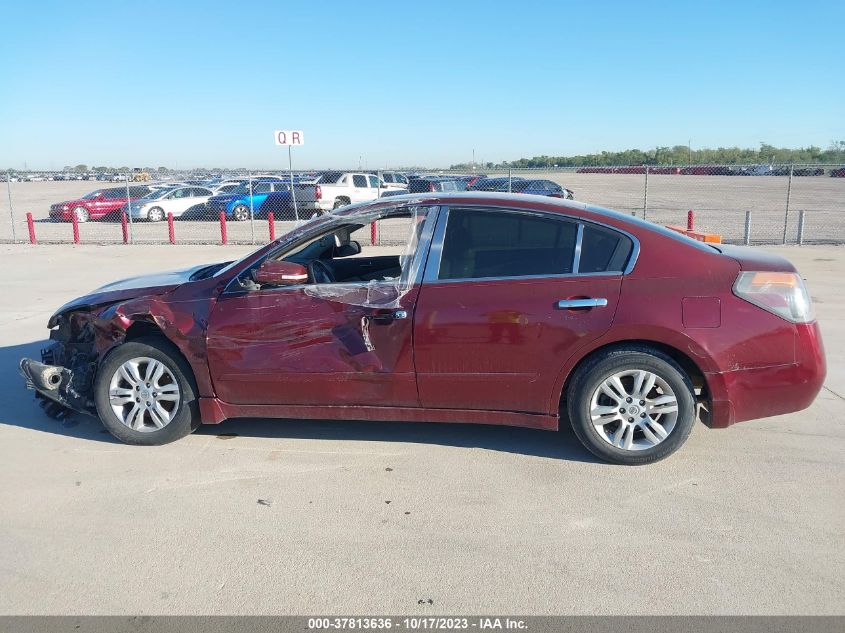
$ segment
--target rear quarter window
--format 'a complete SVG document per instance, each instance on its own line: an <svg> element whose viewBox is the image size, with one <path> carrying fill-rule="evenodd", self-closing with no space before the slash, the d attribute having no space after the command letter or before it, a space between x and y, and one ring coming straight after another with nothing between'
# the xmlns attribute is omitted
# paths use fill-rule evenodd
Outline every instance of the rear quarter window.
<svg viewBox="0 0 845 633"><path fill-rule="evenodd" d="M633 249L633 243L631 239L618 232L585 223L578 272L583 273L615 272L624 270Z"/></svg>

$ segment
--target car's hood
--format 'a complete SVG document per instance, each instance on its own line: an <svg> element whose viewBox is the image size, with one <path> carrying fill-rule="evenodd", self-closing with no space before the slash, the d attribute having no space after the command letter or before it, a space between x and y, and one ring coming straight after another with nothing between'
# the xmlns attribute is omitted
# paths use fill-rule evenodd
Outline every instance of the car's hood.
<svg viewBox="0 0 845 633"><path fill-rule="evenodd" d="M68 200L51 205L56 207L65 205L69 206L76 205L82 205L86 203L91 202L91 200L82 199L78 199Z"/></svg>
<svg viewBox="0 0 845 633"><path fill-rule="evenodd" d="M57 317L62 314L74 310L85 309L144 296L163 294L190 280L191 275L202 269L207 268L208 263L190 268L133 277L113 282L100 287L61 306L53 315L48 323L48 327L52 327Z"/></svg>

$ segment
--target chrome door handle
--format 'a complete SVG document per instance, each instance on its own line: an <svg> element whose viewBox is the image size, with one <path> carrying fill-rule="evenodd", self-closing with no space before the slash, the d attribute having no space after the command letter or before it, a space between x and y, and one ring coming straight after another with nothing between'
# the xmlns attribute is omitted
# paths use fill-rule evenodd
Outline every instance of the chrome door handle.
<svg viewBox="0 0 845 633"><path fill-rule="evenodd" d="M603 307L607 306L607 298L588 298L586 299L571 299L558 301L557 306L558 309L571 309L586 308Z"/></svg>
<svg viewBox="0 0 845 633"><path fill-rule="evenodd" d="M364 317L367 320L379 323L385 323L397 320L405 319L409 316L406 310L396 310L395 311L385 314L368 315Z"/></svg>

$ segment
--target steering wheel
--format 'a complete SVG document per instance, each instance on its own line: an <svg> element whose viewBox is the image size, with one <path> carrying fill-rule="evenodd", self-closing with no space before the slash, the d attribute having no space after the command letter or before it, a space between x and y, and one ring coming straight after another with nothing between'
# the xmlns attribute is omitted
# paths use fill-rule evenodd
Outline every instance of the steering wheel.
<svg viewBox="0 0 845 633"><path fill-rule="evenodd" d="M335 282L333 271L325 262L319 259L315 259L310 262L307 267L309 276L313 283L322 284Z"/></svg>

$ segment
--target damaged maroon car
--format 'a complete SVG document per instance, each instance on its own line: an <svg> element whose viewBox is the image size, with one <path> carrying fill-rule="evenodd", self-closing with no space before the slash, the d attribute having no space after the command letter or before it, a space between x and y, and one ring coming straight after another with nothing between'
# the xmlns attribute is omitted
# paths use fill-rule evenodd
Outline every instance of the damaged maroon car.
<svg viewBox="0 0 845 633"><path fill-rule="evenodd" d="M700 243L647 222L590 205L535 196L464 192L452 194L410 195L343 208L310 221L238 261L132 279L105 286L60 308L49 321L51 343L40 361L22 359L21 370L51 416L77 411L98 415L112 435L132 444L161 444L183 437L199 426L237 417L260 417L504 424L554 430L564 418L589 450L607 461L629 464L652 462L681 447L698 417L712 427L800 410L811 404L825 379L825 363L821 338L803 282L789 261L756 250ZM353 237L375 220L396 247L362 247Z"/></svg>

